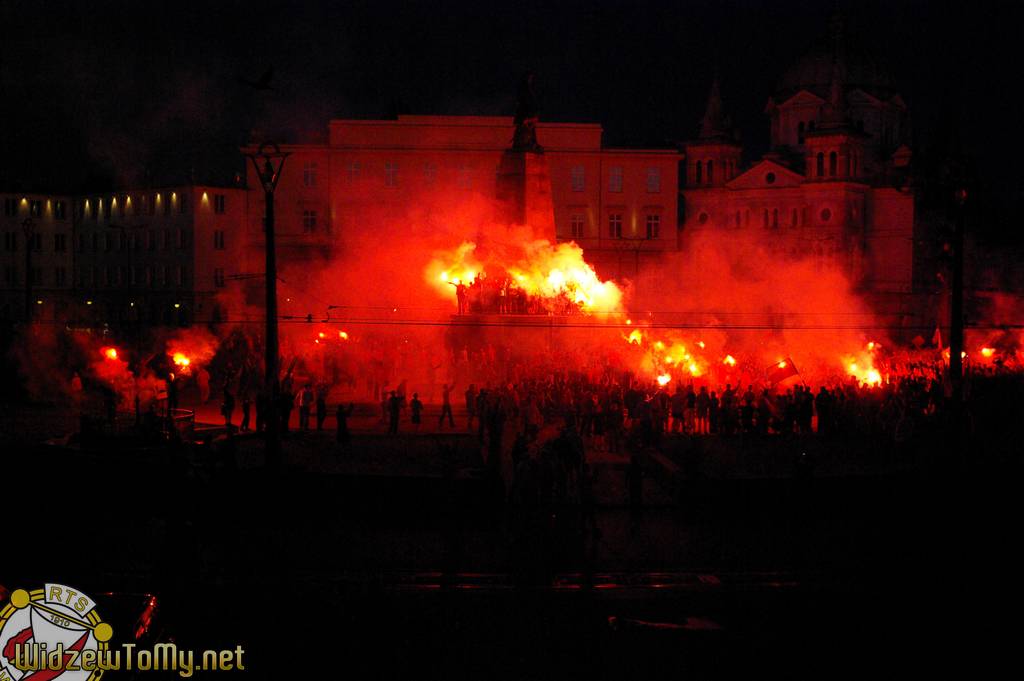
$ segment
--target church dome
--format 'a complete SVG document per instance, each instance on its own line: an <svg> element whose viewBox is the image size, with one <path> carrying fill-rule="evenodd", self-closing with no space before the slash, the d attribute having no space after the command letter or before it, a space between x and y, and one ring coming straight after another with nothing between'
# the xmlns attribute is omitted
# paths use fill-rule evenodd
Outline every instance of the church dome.
<svg viewBox="0 0 1024 681"><path fill-rule="evenodd" d="M828 98L832 75L835 50L832 40L824 41L802 57L780 78L776 90L776 101L787 99L800 90L807 90L823 98ZM842 51L843 80L846 90L860 89L882 100L896 94L895 83L888 69L870 55L852 45L847 44Z"/></svg>

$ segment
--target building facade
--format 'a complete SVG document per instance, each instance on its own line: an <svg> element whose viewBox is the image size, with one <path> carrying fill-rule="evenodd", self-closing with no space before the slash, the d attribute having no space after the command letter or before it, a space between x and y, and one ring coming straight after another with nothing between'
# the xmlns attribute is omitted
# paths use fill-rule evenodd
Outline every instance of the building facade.
<svg viewBox="0 0 1024 681"><path fill-rule="evenodd" d="M907 108L889 76L870 58L847 47L840 25L833 25L830 39L814 49L784 74L765 109L770 121L770 151L748 166L740 165L745 149L737 142L724 111L717 80L712 87L698 137L684 145L686 156L682 195L684 246L708 231L759 231L777 255L814 259L820 268L838 268L881 311L909 315L913 312L915 197L911 182Z"/></svg>
<svg viewBox="0 0 1024 681"><path fill-rule="evenodd" d="M0 228L4 235L3 319L14 321L25 320L26 282L32 294L32 319L93 325L141 322L153 325L187 324L196 321L215 321L227 314L219 301L241 274L247 194L243 189L190 185L79 196L4 195L4 216ZM31 280L25 281L25 221L31 232Z"/></svg>
<svg viewBox="0 0 1024 681"><path fill-rule="evenodd" d="M481 230L501 218L487 210L499 202L499 181L503 158L511 146L514 128L512 117L448 116L401 116L393 120L331 120L327 144L283 146L290 154L275 195L275 224L283 259L331 251L348 235L384 222L404 225L409 238L443 227L435 221L448 220L464 205L472 205ZM549 179L554 223L548 234L545 227L533 225L540 233L561 241L576 241L609 277L624 273L614 271L621 260L633 268L636 252L651 254L677 249L678 149L614 149L602 147L602 128L595 124L541 122L536 129ZM249 231L256 246L261 245L263 212L260 208L250 218ZM262 191L251 166L249 171L250 205L263 206Z"/></svg>

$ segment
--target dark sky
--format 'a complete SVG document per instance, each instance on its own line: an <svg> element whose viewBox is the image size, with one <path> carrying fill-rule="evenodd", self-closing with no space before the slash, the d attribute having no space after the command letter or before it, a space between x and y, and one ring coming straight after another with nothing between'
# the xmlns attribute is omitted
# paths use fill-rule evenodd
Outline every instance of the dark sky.
<svg viewBox="0 0 1024 681"><path fill-rule="evenodd" d="M283 134L294 140L323 136L329 116L390 116L397 113L512 114L516 80L525 69L534 69L543 119L602 122L611 145L657 145L694 136L714 70L721 74L723 95L748 144L756 153L764 149L768 132L763 106L784 70L826 32L834 1L689 0L670 2L371 2L206 2L0 0L0 147L7 153L0 183L13 188L74 189L178 180L193 172L200 181L230 178L239 163L237 149L252 130ZM982 174L982 182L1011 206L1020 204L1021 184L1015 161L1022 156L1022 106L1018 97L1022 10L1019 3L866 0L841 3L851 39L888 64L911 108L916 146L927 150L955 128ZM254 80L272 65L274 92L258 94L239 83L240 76Z"/></svg>

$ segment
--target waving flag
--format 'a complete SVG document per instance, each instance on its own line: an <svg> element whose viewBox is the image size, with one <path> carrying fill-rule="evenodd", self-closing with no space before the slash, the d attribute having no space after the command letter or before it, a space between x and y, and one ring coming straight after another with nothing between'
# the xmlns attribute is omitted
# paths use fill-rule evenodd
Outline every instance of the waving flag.
<svg viewBox="0 0 1024 681"><path fill-rule="evenodd" d="M768 380L771 383L776 384L792 376L798 375L798 371L794 363L790 357L786 358L768 367L766 371Z"/></svg>

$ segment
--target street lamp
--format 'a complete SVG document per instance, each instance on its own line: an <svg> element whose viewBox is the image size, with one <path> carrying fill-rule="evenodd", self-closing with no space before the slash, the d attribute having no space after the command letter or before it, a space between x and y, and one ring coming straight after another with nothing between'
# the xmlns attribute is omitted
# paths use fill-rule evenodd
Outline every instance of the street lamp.
<svg viewBox="0 0 1024 681"><path fill-rule="evenodd" d="M35 232L35 227L34 222L30 216L22 222L22 226L25 237L26 270L25 275L25 318L26 322L31 322L33 314L32 301L33 303L32 286L32 251Z"/></svg>
<svg viewBox="0 0 1024 681"><path fill-rule="evenodd" d="M265 204L265 290L266 296L265 383L269 393L270 417L267 421L266 446L266 459L268 467L277 468L281 461L279 430L280 422L277 410L280 403L280 393L276 277L276 257L274 237L274 193L288 152L282 152L277 144L263 142L256 153L248 154L264 192Z"/></svg>

